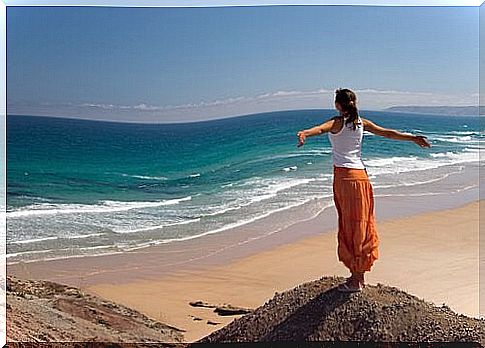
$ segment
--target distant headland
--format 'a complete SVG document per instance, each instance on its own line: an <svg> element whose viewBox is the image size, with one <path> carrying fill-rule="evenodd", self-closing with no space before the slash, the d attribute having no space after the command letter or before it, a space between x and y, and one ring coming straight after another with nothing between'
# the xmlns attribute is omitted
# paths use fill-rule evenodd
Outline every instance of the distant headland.
<svg viewBox="0 0 485 348"><path fill-rule="evenodd" d="M460 116L466 116L479 115L479 106L393 106L383 110L383 111L396 112L416 113L427 114L453 115ZM485 114L485 106L480 106L480 114Z"/></svg>

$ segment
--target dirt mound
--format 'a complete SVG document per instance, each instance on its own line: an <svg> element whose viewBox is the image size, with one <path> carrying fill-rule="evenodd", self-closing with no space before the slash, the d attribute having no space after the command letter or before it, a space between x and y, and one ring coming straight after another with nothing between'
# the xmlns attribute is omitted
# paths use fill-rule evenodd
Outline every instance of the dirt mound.
<svg viewBox="0 0 485 348"><path fill-rule="evenodd" d="M341 293L335 287L345 279L341 277L323 277L317 280L305 283L282 293L275 293L274 297L250 313L236 319L224 327L197 341L199 343L292 341L361 341L384 342L430 342L434 341L445 342L477 342L476 346L485 345L485 320L472 318L454 313L447 305L437 306L398 289L380 284L375 286L367 285L361 293Z"/></svg>

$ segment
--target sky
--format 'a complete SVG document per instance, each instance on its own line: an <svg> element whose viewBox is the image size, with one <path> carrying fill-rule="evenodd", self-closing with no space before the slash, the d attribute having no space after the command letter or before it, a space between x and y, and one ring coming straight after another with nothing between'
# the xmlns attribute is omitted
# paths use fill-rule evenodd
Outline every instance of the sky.
<svg viewBox="0 0 485 348"><path fill-rule="evenodd" d="M479 80L478 7L319 6L264 6L187 8L109 7L18 7L8 6L7 12L7 114L41 115L141 122L180 122L210 119L277 110L327 108L334 108L334 92L336 88L349 88L356 92L360 109L379 110L392 106L407 105L478 105Z"/></svg>

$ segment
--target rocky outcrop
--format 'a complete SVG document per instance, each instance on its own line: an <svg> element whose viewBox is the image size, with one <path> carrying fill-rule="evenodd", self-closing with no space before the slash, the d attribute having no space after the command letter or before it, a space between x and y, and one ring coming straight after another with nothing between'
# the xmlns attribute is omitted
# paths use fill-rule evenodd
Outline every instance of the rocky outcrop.
<svg viewBox="0 0 485 348"><path fill-rule="evenodd" d="M85 293L77 288L47 281L31 280L23 280L8 276L7 281L7 342L121 342L132 343L154 342L175 343L184 341L183 330L178 328L155 321L134 310L119 304Z"/></svg>
<svg viewBox="0 0 485 348"><path fill-rule="evenodd" d="M226 316L246 314L251 312L252 310L253 309L234 306L232 305L227 303L221 304L211 304L206 302L200 301L193 301L188 303L192 306L197 307L214 308L214 312L222 316Z"/></svg>

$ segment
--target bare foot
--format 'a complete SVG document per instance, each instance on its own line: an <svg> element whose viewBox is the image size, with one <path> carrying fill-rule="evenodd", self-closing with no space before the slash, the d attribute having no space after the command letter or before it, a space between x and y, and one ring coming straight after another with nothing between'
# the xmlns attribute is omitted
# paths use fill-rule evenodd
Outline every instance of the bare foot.
<svg viewBox="0 0 485 348"><path fill-rule="evenodd" d="M360 273L355 273L351 275L351 276L347 278L349 280L354 279L360 283L360 286L365 287L364 272Z"/></svg>
<svg viewBox="0 0 485 348"><path fill-rule="evenodd" d="M341 284L337 287L338 290L342 292L357 292L362 291L362 287L359 281L356 279L352 277L349 277L347 281Z"/></svg>

